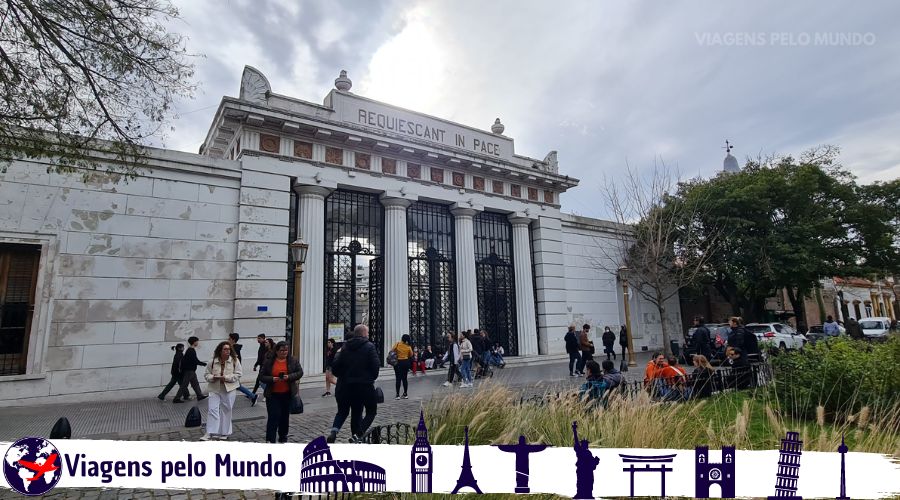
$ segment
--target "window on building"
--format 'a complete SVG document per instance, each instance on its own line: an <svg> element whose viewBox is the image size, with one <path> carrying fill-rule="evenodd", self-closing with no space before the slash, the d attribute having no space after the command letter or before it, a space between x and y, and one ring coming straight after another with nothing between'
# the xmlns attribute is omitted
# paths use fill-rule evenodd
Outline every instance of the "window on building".
<svg viewBox="0 0 900 500"><path fill-rule="evenodd" d="M34 310L34 299L40 253L40 247L34 245L0 244L0 375L16 375L25 373L27 362L27 353Z"/></svg>

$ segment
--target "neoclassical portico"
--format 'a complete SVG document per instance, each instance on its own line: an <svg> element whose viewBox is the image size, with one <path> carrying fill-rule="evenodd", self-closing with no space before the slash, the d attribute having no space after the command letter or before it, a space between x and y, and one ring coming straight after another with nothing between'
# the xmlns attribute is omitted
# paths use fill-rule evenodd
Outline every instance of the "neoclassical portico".
<svg viewBox="0 0 900 500"><path fill-rule="evenodd" d="M545 318L542 328L551 328L561 315L556 304L540 300L547 291L534 286L561 264L559 256L543 251L535 261L532 251L533 228L558 240L559 216L559 195L578 181L559 174L554 152L542 160L515 155L513 139L503 135L504 127L498 119L488 132L387 105L352 94L348 77L339 78L322 106L274 94L262 73L248 67L243 74L240 99L225 98L204 148L205 154L239 158L250 168L289 179L297 202L288 209L295 211L296 232L309 246L302 281L299 329L302 362L311 374L322 370L326 337L340 339L357 323L366 323L382 355L406 333L420 349L432 344L441 350L446 332L483 329L511 355L539 354L539 317ZM241 304L246 314L243 325L252 325L254 303ZM292 305L285 304L285 323L290 324Z"/></svg>

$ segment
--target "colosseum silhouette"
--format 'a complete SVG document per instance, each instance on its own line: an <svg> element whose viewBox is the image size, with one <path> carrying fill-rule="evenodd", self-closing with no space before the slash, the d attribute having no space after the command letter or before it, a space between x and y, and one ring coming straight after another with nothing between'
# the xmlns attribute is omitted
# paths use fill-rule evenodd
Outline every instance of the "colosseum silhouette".
<svg viewBox="0 0 900 500"><path fill-rule="evenodd" d="M308 493L349 492L384 492L386 487L386 477L384 468L367 462L352 460L334 460L329 447L324 437L320 436L311 442L304 448L301 475L301 490Z"/></svg>

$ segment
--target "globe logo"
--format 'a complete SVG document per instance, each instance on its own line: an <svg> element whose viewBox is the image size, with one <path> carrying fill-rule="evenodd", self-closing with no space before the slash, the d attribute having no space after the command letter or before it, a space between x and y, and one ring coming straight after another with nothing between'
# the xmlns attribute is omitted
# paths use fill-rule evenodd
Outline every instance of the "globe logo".
<svg viewBox="0 0 900 500"><path fill-rule="evenodd" d="M6 452L3 465L5 478L10 487L21 494L29 496L43 495L56 486L60 479L62 468L62 461L59 451L50 441L39 437L25 437L14 442Z"/></svg>

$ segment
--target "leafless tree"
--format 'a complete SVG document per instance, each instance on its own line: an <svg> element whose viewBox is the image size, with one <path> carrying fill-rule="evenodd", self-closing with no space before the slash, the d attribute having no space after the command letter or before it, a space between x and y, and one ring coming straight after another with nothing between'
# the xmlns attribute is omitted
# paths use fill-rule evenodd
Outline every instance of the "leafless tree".
<svg viewBox="0 0 900 500"><path fill-rule="evenodd" d="M680 184L677 172L658 160L647 174L643 174L626 165L624 173L615 179L607 179L602 190L608 210L618 228L608 233L614 245L609 245L608 241L597 241L599 255L592 262L594 266L614 275L626 274L631 289L656 307L660 320L665 351L671 355L670 341L672 332L666 322L668 300L677 296L682 288L697 284L714 255L722 232L698 231L698 223L708 211L704 200L685 199L678 194Z"/></svg>
<svg viewBox="0 0 900 500"><path fill-rule="evenodd" d="M98 168L130 174L146 155L142 145L151 136L160 137L177 98L190 97L194 90L193 71L181 36L169 32L166 27L179 13L167 0L2 0L0 6L0 167L5 167L10 160L25 157L48 159L55 170L67 171L75 167ZM101 166L95 158L98 151L111 160Z"/></svg>

